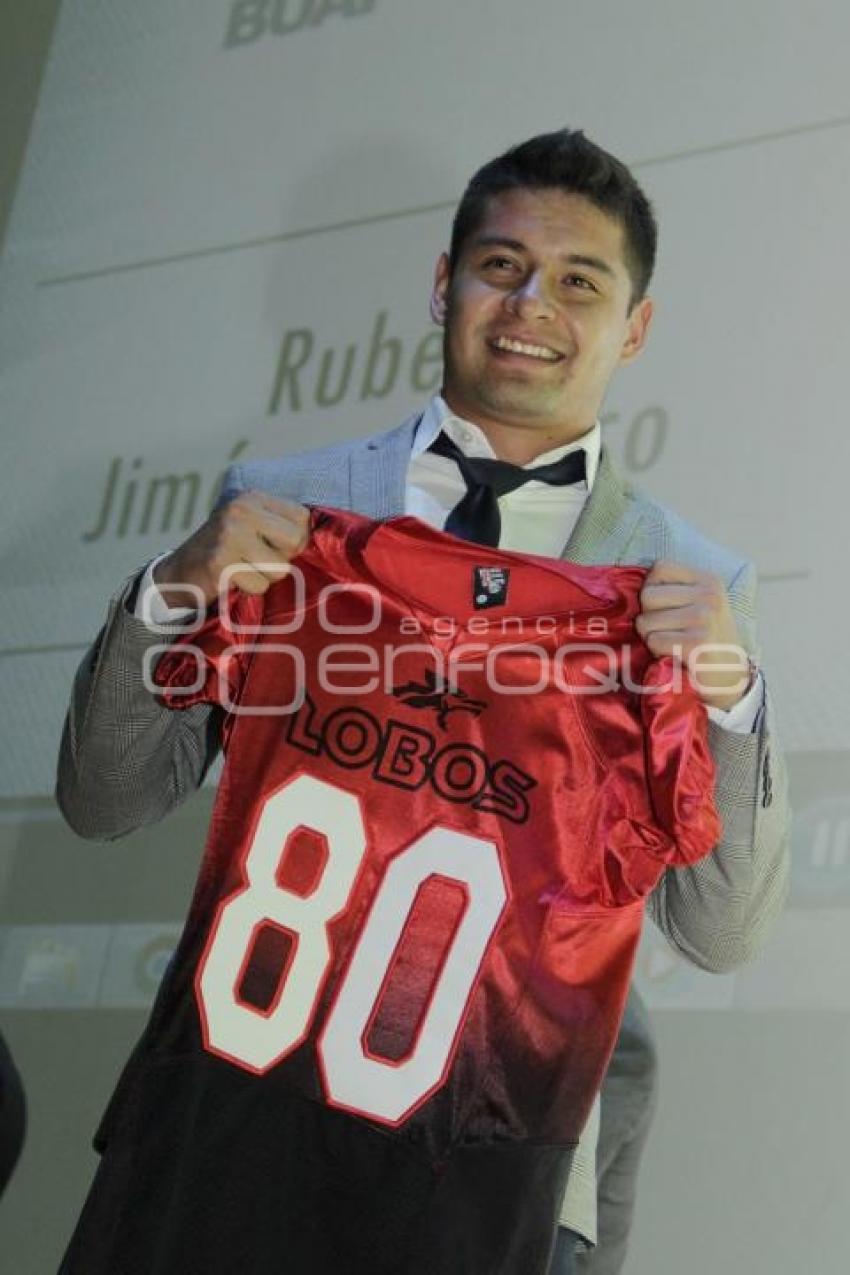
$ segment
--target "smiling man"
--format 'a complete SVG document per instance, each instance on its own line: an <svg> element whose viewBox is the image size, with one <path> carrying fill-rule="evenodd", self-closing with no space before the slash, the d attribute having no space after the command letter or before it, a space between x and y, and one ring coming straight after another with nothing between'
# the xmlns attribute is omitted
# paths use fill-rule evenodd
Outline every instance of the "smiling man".
<svg viewBox="0 0 850 1275"><path fill-rule="evenodd" d="M164 640L142 620L142 599L155 606L154 620L180 623L188 608L215 603L222 570L235 567L234 585L246 594L264 594L308 542L310 505L335 506L382 519L406 513L469 541L591 565L647 566L636 632L653 655L685 660L701 644L741 647L737 665L723 649L702 657L699 694L706 708L722 837L708 858L691 867L666 871L649 897L649 912L676 950L699 967L722 973L744 962L759 949L781 908L787 883L788 789L763 674L755 663L754 568L624 481L601 440L599 412L611 376L641 354L654 312L647 292L655 260L656 228L651 207L627 167L576 131L565 130L529 139L475 173L456 212L449 250L437 262L431 301L432 318L445 329L442 391L400 427L359 441L230 470L216 511L187 541L146 568L115 596L105 625L78 671L62 744L56 793L67 820L82 836L111 839L162 817L200 784L221 743L222 712L206 703L172 713L150 692L142 672L147 651ZM550 1271L613 1275L622 1268L634 1201L635 1179L655 1099L655 1060L647 1015L633 991L600 1097L583 1134L567 1185ZM105 1247L122 1168L133 1159L132 1118L140 1066L129 1070L100 1134L104 1163L62 1270L72 1275L118 1269ZM255 1218L251 1269L278 1270ZM545 1275L522 1264L500 1266L500 1275ZM462 1275L495 1275L489 1266L464 1267ZM232 1155L250 1157L250 1133ZM455 1275L454 1264L427 1275Z"/></svg>
<svg viewBox="0 0 850 1275"><path fill-rule="evenodd" d="M443 397L454 414L476 422L499 457L523 465L559 444L573 442L593 428L605 390L616 367L635 358L644 346L653 311L650 298L635 300L623 225L582 196L558 190L516 189L489 199L477 230L459 242L457 230L451 251L438 259L431 314L445 328Z"/></svg>

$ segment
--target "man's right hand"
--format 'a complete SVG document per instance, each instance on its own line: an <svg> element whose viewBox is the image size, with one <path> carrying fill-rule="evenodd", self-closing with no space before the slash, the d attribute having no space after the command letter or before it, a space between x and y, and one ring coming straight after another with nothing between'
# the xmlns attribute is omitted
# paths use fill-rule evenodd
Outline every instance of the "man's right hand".
<svg viewBox="0 0 850 1275"><path fill-rule="evenodd" d="M208 607L219 596L222 571L238 565L245 568L230 573L228 584L248 594L264 594L271 584L287 574L287 563L306 547L309 535L309 510L302 505L273 498L260 491L249 491L240 494L229 503L213 512L208 519L195 533L155 567L153 577L168 607L198 608L198 596L184 587L190 585L200 589Z"/></svg>

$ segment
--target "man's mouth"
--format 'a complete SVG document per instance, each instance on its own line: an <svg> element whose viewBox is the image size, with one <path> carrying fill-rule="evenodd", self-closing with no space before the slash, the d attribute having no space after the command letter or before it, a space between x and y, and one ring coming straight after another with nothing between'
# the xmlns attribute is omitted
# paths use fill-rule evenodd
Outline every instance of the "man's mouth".
<svg viewBox="0 0 850 1275"><path fill-rule="evenodd" d="M505 336L499 336L490 341L493 348L502 351L548 362L556 362L563 358L562 354L550 347L519 340Z"/></svg>

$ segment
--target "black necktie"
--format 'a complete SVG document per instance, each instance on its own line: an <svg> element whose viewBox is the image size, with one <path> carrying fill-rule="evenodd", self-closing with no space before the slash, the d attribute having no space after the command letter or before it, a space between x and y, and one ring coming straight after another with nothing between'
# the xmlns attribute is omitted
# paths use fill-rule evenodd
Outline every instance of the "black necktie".
<svg viewBox="0 0 850 1275"><path fill-rule="evenodd" d="M516 489L528 481L541 481L556 486L573 484L586 479L585 450L579 449L569 452L558 461L529 469L498 460L467 457L442 430L430 447L431 452L455 460L467 487L467 492L449 514L443 529L465 540L498 547L501 528L498 498Z"/></svg>

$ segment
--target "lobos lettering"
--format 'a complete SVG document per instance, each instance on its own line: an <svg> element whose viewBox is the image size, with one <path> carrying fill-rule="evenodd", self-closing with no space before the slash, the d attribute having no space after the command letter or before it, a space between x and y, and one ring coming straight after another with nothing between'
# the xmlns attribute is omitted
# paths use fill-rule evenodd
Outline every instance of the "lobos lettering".
<svg viewBox="0 0 850 1275"><path fill-rule="evenodd" d="M438 795L449 802L470 804L476 810L493 813L518 824L526 823L530 812L528 793L538 782L508 759L490 760L480 748L466 743L445 743L428 729L391 718L383 722L361 707L341 707L321 718L311 697L306 692L302 706L288 720L287 737L290 744L308 754L326 756L339 766L349 769L370 769L372 779L399 788L415 790L428 783Z"/></svg>

